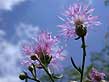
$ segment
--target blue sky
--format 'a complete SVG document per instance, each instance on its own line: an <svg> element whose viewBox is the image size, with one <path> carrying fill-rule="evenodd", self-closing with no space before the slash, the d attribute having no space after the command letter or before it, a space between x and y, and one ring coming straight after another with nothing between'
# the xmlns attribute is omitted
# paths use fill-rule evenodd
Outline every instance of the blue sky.
<svg viewBox="0 0 109 82"><path fill-rule="evenodd" d="M41 29L41 30L45 30L51 32L55 35L59 33L60 29L56 26L62 23L61 20L59 20L58 16L62 16L61 15L68 6L69 5L77 1L75 0L0 0L0 67L0 82L21 82L18 78L18 73L22 71L21 66L16 65L20 62L18 62L22 57L20 53L19 47L20 43L24 41L27 38L31 38L35 33L37 36L37 32ZM109 25L109 16L108 11L109 13L109 7L104 6L103 0L84 0L96 8L94 15L98 15L102 24L101 25L97 27L92 27L94 28L88 31L88 35L86 40L87 46L88 44L87 51L87 57L86 64L87 66L90 62L90 52L93 51L100 51L104 45L104 37ZM80 47L81 45L81 41L76 41L73 39L72 39L67 42L68 46L66 49L65 54L66 54L70 57L71 55L79 66L81 63L81 58L82 56ZM70 60L66 60L68 61L66 63L70 65Z"/></svg>

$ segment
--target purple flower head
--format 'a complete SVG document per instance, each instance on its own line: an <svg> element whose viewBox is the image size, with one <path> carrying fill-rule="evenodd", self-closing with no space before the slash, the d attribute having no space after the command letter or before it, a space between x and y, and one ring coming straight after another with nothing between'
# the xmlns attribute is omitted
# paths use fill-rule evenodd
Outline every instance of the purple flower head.
<svg viewBox="0 0 109 82"><path fill-rule="evenodd" d="M56 38L52 38L51 36L52 35L46 32L42 32L37 38L37 46L35 50L35 54L37 54L39 56L43 54L47 55L51 55L52 49L52 47L56 44L57 40Z"/></svg>
<svg viewBox="0 0 109 82"><path fill-rule="evenodd" d="M92 69L89 76L92 82L101 82L99 81L104 80L105 74L103 73L98 72L95 68L92 68Z"/></svg>
<svg viewBox="0 0 109 82"><path fill-rule="evenodd" d="M48 64L53 64L55 60L56 63L56 59L58 61L59 60L63 60L65 56L62 55L63 49L64 48L58 48L54 49L55 46L58 45L58 41L59 42L57 37L52 37L50 33L46 32L41 32L38 36L33 42L35 43L33 45L30 41L28 44L23 45L23 49L22 49L25 54L28 54L26 55L30 57L27 58L29 58L33 59L30 61L30 59L29 60L28 62L30 63L34 61L35 60L39 65L37 58L46 66L50 65Z"/></svg>
<svg viewBox="0 0 109 82"><path fill-rule="evenodd" d="M59 18L65 23L61 25L57 25L62 29L61 33L62 31L62 35L69 37L75 37L73 36L77 35L76 29L77 27L82 25L84 28L84 26L88 28L93 26L97 26L101 23L98 21L97 22L98 16L94 16L92 15L95 9L93 8L91 8L91 6L83 4L77 3L78 4L74 4L70 6L69 7L65 12L64 14L64 18L60 17Z"/></svg>

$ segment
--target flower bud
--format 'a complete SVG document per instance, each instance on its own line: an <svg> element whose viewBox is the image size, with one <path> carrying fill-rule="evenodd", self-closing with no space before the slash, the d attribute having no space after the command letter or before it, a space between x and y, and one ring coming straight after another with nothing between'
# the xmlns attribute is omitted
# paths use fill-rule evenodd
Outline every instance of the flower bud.
<svg viewBox="0 0 109 82"><path fill-rule="evenodd" d="M26 79L27 77L25 73L20 73L19 78L22 80Z"/></svg>
<svg viewBox="0 0 109 82"><path fill-rule="evenodd" d="M33 65L29 66L28 69L29 71L33 71L34 69Z"/></svg>
<svg viewBox="0 0 109 82"><path fill-rule="evenodd" d="M42 63L46 66L48 66L48 65L50 62L52 58L52 56L48 55L43 55L40 59Z"/></svg>
<svg viewBox="0 0 109 82"><path fill-rule="evenodd" d="M33 59L34 61L38 59L37 58L35 55L33 55L30 57L32 61Z"/></svg>
<svg viewBox="0 0 109 82"><path fill-rule="evenodd" d="M83 24L79 25L76 25L76 29L75 30L76 34L80 37L84 37L86 35L87 31L87 30L85 26L86 25L81 25Z"/></svg>
<svg viewBox="0 0 109 82"><path fill-rule="evenodd" d="M51 62L52 56L47 55L45 56L46 60L46 63L49 64Z"/></svg>

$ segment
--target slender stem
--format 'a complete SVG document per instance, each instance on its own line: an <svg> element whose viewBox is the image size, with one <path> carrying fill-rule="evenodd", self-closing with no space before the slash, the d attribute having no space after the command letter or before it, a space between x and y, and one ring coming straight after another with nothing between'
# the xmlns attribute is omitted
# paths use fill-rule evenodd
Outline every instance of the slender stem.
<svg viewBox="0 0 109 82"><path fill-rule="evenodd" d="M83 55L82 66L81 77L80 82L82 82L83 78L84 69L85 63L86 51L86 47L84 37L81 37L82 41L82 45Z"/></svg>
<svg viewBox="0 0 109 82"><path fill-rule="evenodd" d="M26 72L24 71L26 78L25 77L25 82L28 82L28 76Z"/></svg>
<svg viewBox="0 0 109 82"><path fill-rule="evenodd" d="M35 79L37 77L36 73L36 69L34 64L32 64L33 66L33 70L32 74Z"/></svg>
<svg viewBox="0 0 109 82"><path fill-rule="evenodd" d="M54 80L52 76L47 69L43 64L41 64L43 68L50 78L52 82L54 82Z"/></svg>
<svg viewBox="0 0 109 82"><path fill-rule="evenodd" d="M37 79L35 78L32 78L28 76L28 79L33 80L37 82L41 82Z"/></svg>
<svg viewBox="0 0 109 82"><path fill-rule="evenodd" d="M26 77L25 82L28 82L28 79Z"/></svg>
<svg viewBox="0 0 109 82"><path fill-rule="evenodd" d="M46 66L45 68L45 64L44 66L41 61L37 58L37 59L40 63L42 67L48 75L50 78L52 82L55 82L53 77L52 76L49 72L47 68Z"/></svg>
<svg viewBox="0 0 109 82"><path fill-rule="evenodd" d="M32 64L33 68L33 72L32 70L31 73L33 77L34 78L32 78L28 76L28 78L37 82L39 82L41 81L37 79L36 73L36 69L34 64Z"/></svg>

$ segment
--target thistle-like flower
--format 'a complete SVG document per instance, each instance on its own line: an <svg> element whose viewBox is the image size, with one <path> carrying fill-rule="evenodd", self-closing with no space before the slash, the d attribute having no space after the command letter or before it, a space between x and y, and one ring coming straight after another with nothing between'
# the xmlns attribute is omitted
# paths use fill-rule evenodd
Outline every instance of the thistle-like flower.
<svg viewBox="0 0 109 82"><path fill-rule="evenodd" d="M48 66L51 64L51 65L55 62L59 60L63 60L64 56L60 53L64 50L61 48L54 49L54 48L58 43L58 38L54 37L52 37L50 33L45 32L41 32L36 39L37 40L32 41L34 42L33 45L30 41L28 44L23 45L23 52L29 56L29 58L30 58L28 62L31 64L33 62L37 62L37 66L41 67L39 66L41 66L39 62L39 61L44 65L47 67ZM54 66L56 66L55 64Z"/></svg>
<svg viewBox="0 0 109 82"><path fill-rule="evenodd" d="M78 4L74 4L70 6L69 7L65 12L64 15L63 19L62 17L58 17L65 23L61 25L57 25L62 29L61 33L62 31L62 35L72 38L72 37L76 36L76 35L81 37L86 35L87 31L87 28L94 26L98 26L100 23L100 21L97 21L98 17L99 16L94 16L92 15L95 9L93 8L91 8L91 6L83 4L77 3Z"/></svg>
<svg viewBox="0 0 109 82"><path fill-rule="evenodd" d="M90 73L89 76L89 77L91 81L92 82L102 82L100 81L104 80L105 74L103 73L98 72L95 68L93 68Z"/></svg>

